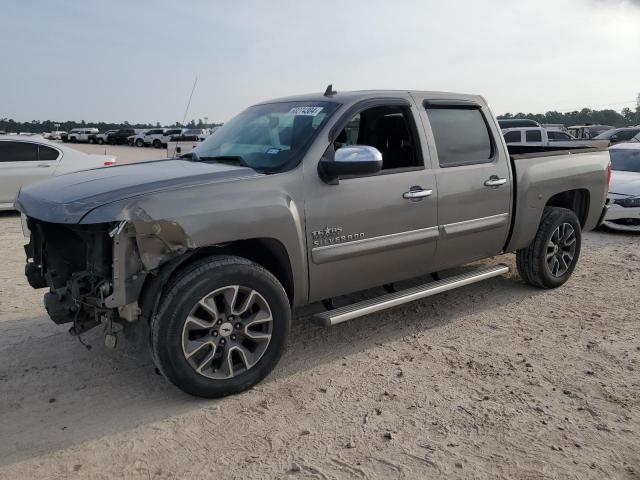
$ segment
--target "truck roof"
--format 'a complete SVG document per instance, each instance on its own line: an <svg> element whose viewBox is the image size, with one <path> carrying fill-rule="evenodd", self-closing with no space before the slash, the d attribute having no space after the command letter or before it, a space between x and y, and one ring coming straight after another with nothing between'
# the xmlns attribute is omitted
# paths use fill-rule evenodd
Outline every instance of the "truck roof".
<svg viewBox="0 0 640 480"><path fill-rule="evenodd" d="M300 101L313 102L326 101L324 102L351 103L374 97L393 97L399 94L412 94L427 95L436 98L459 100L470 100L481 103L486 103L483 97L479 95L437 91L397 90L361 90L357 91L349 91L337 92L327 97L322 93L313 93L290 96L273 99L257 103L256 105L262 105L271 103Z"/></svg>

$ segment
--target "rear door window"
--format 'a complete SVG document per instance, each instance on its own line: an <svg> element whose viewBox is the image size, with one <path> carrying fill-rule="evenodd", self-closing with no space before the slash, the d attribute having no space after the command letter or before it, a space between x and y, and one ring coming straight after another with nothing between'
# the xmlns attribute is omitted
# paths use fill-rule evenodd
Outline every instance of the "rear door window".
<svg viewBox="0 0 640 480"><path fill-rule="evenodd" d="M38 161L38 145L34 143L9 141L0 142L0 162Z"/></svg>
<svg viewBox="0 0 640 480"><path fill-rule="evenodd" d="M491 163L493 155L493 143L484 116L479 108L430 106L426 105L427 114L433 133L440 166L445 167L485 163Z"/></svg>
<svg viewBox="0 0 640 480"><path fill-rule="evenodd" d="M519 131L512 131L508 132L504 135L505 141L507 144L512 143L517 143L521 142L521 132Z"/></svg>
<svg viewBox="0 0 640 480"><path fill-rule="evenodd" d="M542 140L541 131L537 130L527 130L526 133L526 141L529 142L541 142Z"/></svg>
<svg viewBox="0 0 640 480"><path fill-rule="evenodd" d="M58 159L59 153L57 150L51 147L43 145L39 145L38 149L39 151L39 157L38 157L40 161L54 161Z"/></svg>

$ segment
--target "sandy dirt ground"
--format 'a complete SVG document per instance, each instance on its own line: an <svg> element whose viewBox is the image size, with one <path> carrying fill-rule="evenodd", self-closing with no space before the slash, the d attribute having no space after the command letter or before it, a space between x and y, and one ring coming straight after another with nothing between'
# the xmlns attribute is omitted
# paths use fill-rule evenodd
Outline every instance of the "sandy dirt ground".
<svg viewBox="0 0 640 480"><path fill-rule="evenodd" d="M41 303L42 292L30 289L24 279L22 241L19 218L14 214L0 214L0 230L0 478L97 479L267 478L364 479L383 478L640 479L640 330L638 294L640 290L640 236L595 232L585 234L582 257L573 278L562 288L546 292L524 285L515 273L324 330L309 321L318 304L297 311L288 350L275 372L257 387L241 395L209 401L187 397L156 374L146 350L138 351L121 341L116 350L107 350L98 330L87 335L90 351L47 318ZM514 267L513 255L496 259Z"/></svg>

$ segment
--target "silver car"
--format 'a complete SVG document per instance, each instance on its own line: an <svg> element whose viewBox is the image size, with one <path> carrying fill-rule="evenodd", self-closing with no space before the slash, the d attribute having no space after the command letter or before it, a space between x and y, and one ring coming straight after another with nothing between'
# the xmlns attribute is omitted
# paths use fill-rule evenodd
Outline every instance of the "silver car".
<svg viewBox="0 0 640 480"><path fill-rule="evenodd" d="M35 181L40 180L56 175L116 164L115 156L95 155L90 155L47 140L41 137L0 136L0 210L12 210L15 197L22 186Z"/></svg>
<svg viewBox="0 0 640 480"><path fill-rule="evenodd" d="M609 208L603 225L610 229L622 231L640 231L640 143L621 143L609 148L612 166L612 177L607 201Z"/></svg>

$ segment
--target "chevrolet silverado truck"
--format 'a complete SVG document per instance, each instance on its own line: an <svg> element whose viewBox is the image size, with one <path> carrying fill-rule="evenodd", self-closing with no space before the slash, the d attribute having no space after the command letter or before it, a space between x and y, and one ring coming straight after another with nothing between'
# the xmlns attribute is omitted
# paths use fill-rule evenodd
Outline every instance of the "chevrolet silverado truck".
<svg viewBox="0 0 640 480"><path fill-rule="evenodd" d="M268 101L246 109L183 157L72 173L23 187L14 204L23 214L28 235L26 275L33 288L48 288L43 300L49 316L57 324L71 324L70 332L77 336L102 323L110 346L120 331L138 325L148 330L151 355L159 371L173 384L192 395L217 397L239 392L259 383L274 367L285 349L294 307L317 302L316 321L328 326L503 274L510 268L500 264L447 273L451 268L512 251L522 280L538 288L557 288L570 278L580 255L582 232L598 227L604 214L610 171L609 152L596 150L509 154L497 121L482 96L416 91L368 91L337 93L328 87L327 92ZM337 307L333 298L365 289L365 300ZM400 290L398 282L433 275L433 280Z"/></svg>

